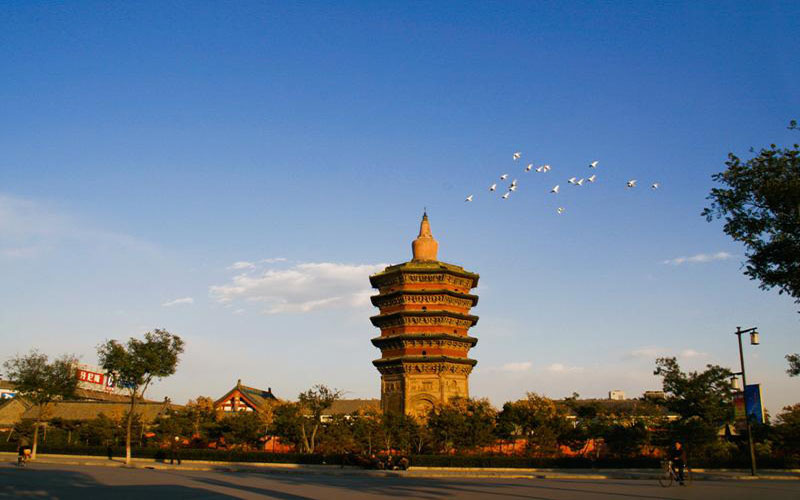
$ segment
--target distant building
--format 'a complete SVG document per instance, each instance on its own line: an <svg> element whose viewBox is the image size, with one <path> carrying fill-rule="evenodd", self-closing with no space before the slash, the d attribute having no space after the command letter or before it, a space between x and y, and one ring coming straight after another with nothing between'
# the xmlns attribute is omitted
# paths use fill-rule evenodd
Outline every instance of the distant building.
<svg viewBox="0 0 800 500"><path fill-rule="evenodd" d="M643 395L643 399L655 401L662 401L666 399L664 391L645 391Z"/></svg>
<svg viewBox="0 0 800 500"><path fill-rule="evenodd" d="M129 410L129 403L121 402L95 401L61 401L48 405L47 412L48 420L58 419L66 421L82 421L95 419L101 414L113 419L123 419ZM161 402L145 401L138 402L136 406L136 413L144 424L151 424L158 416L170 411L181 407L172 404L167 400ZM39 410L35 407L30 407L21 415L21 419L36 419Z"/></svg>
<svg viewBox="0 0 800 500"><path fill-rule="evenodd" d="M342 399L334 402L331 407L324 412L321 416L322 422L327 422L337 415L344 415L348 417L360 411L376 410L377 412L381 407L381 400L377 399ZM311 413L305 408L302 413L308 417Z"/></svg>
<svg viewBox="0 0 800 500"><path fill-rule="evenodd" d="M279 401L272 393L271 388L264 390L243 385L240 378L236 385L223 396L214 402L214 409L225 413L243 411L258 411L263 409L270 403Z"/></svg>
<svg viewBox="0 0 800 500"><path fill-rule="evenodd" d="M625 392L621 390L613 390L608 393L609 394L608 399L618 401L625 400L626 398Z"/></svg>
<svg viewBox="0 0 800 500"><path fill-rule="evenodd" d="M0 380L0 401L7 399L13 398L16 393L14 386L10 381Z"/></svg>
<svg viewBox="0 0 800 500"><path fill-rule="evenodd" d="M21 419L23 414L33 406L23 398L13 397L15 398L0 399L0 431L3 432L11 430Z"/></svg>

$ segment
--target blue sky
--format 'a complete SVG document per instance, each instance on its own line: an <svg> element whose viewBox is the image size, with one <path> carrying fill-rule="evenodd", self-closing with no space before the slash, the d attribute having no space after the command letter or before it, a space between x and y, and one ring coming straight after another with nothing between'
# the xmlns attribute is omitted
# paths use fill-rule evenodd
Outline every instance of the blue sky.
<svg viewBox="0 0 800 500"><path fill-rule="evenodd" d="M785 126L800 110L796 2L644 3L545 2L449 3L86 2L70 3L5 2L0 8L0 341L7 356L35 347L53 355L69 351L94 364L94 347L106 338L125 338L159 326L184 336L188 345L178 374L154 386L151 396L171 395L178 402L201 394L220 397L238 378L289 399L318 381L344 389L352 397L379 397L379 375L370 362L380 354L368 341L378 333L369 323L368 274L384 265L408 260L423 207L427 207L442 259L480 273L476 359L470 392L499 404L531 390L551 396L601 396L616 388L635 396L660 384L652 374L655 356L676 354L683 367L697 369L710 362L736 367L735 326L758 325L763 345L746 348L749 379L762 383L770 412L797 401L798 380L786 377L784 354L800 351L797 308L788 298L763 291L741 274L742 249L700 216L713 173L722 170L728 151L747 156L749 148L798 141ZM505 202L486 190L504 172L519 180L519 190ZM567 178L588 176L587 162L599 159L597 184L568 187ZM554 166L546 175L521 171L528 162ZM624 189L630 178L639 179L638 189ZM547 194L554 183L562 186L558 196Z"/></svg>

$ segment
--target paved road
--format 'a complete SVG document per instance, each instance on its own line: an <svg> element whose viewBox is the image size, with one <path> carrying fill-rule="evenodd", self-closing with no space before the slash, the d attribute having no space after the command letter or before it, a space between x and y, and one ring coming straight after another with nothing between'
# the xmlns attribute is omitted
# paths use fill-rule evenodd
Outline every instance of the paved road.
<svg viewBox="0 0 800 500"><path fill-rule="evenodd" d="M652 481L638 480L564 480L431 478L335 476L320 474L265 474L252 472L180 471L77 466L36 463L23 468L3 462L0 466L0 498L29 498L86 499L105 498L113 500L140 499L267 498L294 500L344 498L348 500L385 498L416 498L436 500L454 498L477 499L679 499L726 500L747 499L772 500L800 498L800 481L698 481L688 488L662 488Z"/></svg>

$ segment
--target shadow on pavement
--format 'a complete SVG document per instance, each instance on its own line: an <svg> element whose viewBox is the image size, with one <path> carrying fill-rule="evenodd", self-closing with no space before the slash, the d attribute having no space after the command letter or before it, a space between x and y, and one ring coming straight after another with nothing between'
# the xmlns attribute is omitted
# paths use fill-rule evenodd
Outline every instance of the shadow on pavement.
<svg viewBox="0 0 800 500"><path fill-rule="evenodd" d="M73 471L50 468L44 469L37 469L31 466L20 468L13 466L0 468L0 498L39 498L78 499L84 500L98 498L119 500L136 499L174 499L237 498L202 488L195 488L178 485L106 485L98 482L90 475Z"/></svg>

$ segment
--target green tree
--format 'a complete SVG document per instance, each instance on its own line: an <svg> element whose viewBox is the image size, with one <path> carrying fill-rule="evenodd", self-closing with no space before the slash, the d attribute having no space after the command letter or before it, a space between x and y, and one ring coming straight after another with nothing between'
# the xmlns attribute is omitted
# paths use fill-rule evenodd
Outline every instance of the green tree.
<svg viewBox="0 0 800 500"><path fill-rule="evenodd" d="M335 389L331 389L324 385L318 384L298 396L300 406L308 412L309 417L300 421L300 428L303 446L305 453L314 453L317 433L322 423L322 414L333 405L333 403L341 398L342 392Z"/></svg>
<svg viewBox="0 0 800 500"><path fill-rule="evenodd" d="M373 450L379 438L382 415L376 409L370 408L358 410L353 416L353 433L355 441L360 447L363 453L369 455L373 455Z"/></svg>
<svg viewBox="0 0 800 500"><path fill-rule="evenodd" d="M645 445L649 443L650 433L645 424L641 421L637 421L633 423L628 423L618 422L610 424L605 430L602 436L605 443L611 453L616 456L622 458L638 454Z"/></svg>
<svg viewBox="0 0 800 500"><path fill-rule="evenodd" d="M255 412L245 411L241 411L226 415L217 422L216 433L215 437L224 437L226 442L240 445L245 448L254 446L258 444L260 438L264 436L264 429L259 417Z"/></svg>
<svg viewBox="0 0 800 500"><path fill-rule="evenodd" d="M777 287L780 293L786 293L800 303L800 147L795 143L792 148L780 148L773 144L768 148L762 148L757 155L744 161L732 153L728 154L727 170L713 175L711 179L725 186L712 189L708 198L712 203L701 213L709 220L725 217L724 233L745 245L747 258L745 274L752 279L759 280L762 290ZM797 128L793 121L789 128Z"/></svg>
<svg viewBox="0 0 800 500"><path fill-rule="evenodd" d="M447 403L438 405L431 409L428 415L426 424L432 439L439 450L446 453L453 449L458 450L468 450L493 443L497 412L486 399L454 398Z"/></svg>
<svg viewBox="0 0 800 500"><path fill-rule="evenodd" d="M800 458L800 403L790 406L784 407L782 413L778 415L774 426L775 434L777 435L780 447L787 455L793 455L797 458Z"/></svg>
<svg viewBox="0 0 800 500"><path fill-rule="evenodd" d="M296 450L303 450L303 437L301 431L304 418L302 414L302 409L298 403L287 402L277 405L274 410L270 433L280 438L283 442L292 444Z"/></svg>
<svg viewBox="0 0 800 500"><path fill-rule="evenodd" d="M682 371L675 358L657 358L654 374L663 377L663 390L666 396L665 405L682 418L672 426L677 435L687 446L687 452L693 447L701 447L712 443L716 440L719 429L733 420L733 389L731 381L733 374L729 369L714 365L707 365L706 370L686 373Z"/></svg>
<svg viewBox="0 0 800 500"><path fill-rule="evenodd" d="M326 453L342 454L352 452L356 447L353 430L353 422L349 415L333 415L330 421L326 422L324 426L324 431L320 437L318 448L322 450Z"/></svg>
<svg viewBox="0 0 800 500"><path fill-rule="evenodd" d="M47 355L41 354L34 350L27 355L14 357L4 363L6 377L15 385L18 396L27 399L36 407L36 415L33 432L32 458L36 459L39 429L47 418L47 414L52 402L58 400L72 397L76 391L78 382L75 366L77 360L74 356L66 355L49 362Z"/></svg>
<svg viewBox="0 0 800 500"><path fill-rule="evenodd" d="M98 346L97 351L101 366L114 377L116 384L128 391L130 404L126 420L126 464L130 464L131 456L131 430L138 400L144 399L145 392L153 381L174 374L176 370L180 355L184 349L184 341L179 337L161 328L144 334L144 340L130 338L127 343L123 344L116 340L109 340Z"/></svg>
<svg viewBox="0 0 800 500"><path fill-rule="evenodd" d="M786 358L789 363L789 367L786 372L791 376L796 376L800 375L800 354L794 353L796 354L792 354L786 355Z"/></svg>
<svg viewBox="0 0 800 500"><path fill-rule="evenodd" d="M565 409L550 399L535 393L528 393L526 399L506 403L498 417L499 435L505 439L514 438L526 438L528 448L531 453L544 456L551 455L557 452L559 443L565 440L571 429L570 425L566 417Z"/></svg>

